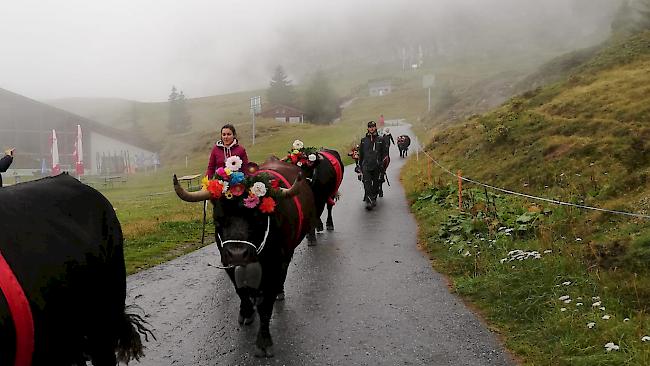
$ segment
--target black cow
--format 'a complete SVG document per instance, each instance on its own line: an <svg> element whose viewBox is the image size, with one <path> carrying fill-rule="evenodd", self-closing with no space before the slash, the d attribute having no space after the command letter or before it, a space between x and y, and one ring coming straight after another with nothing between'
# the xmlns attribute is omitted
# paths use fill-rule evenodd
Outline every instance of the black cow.
<svg viewBox="0 0 650 366"><path fill-rule="evenodd" d="M408 153L408 149L411 141L409 136L407 135L402 135L398 137L397 141L397 145L400 152L400 157L407 157Z"/></svg>
<svg viewBox="0 0 650 366"><path fill-rule="evenodd" d="M268 174L271 178L279 180L287 188L282 188L274 212L266 214L257 209L246 208L236 200L223 199L213 200L216 238L222 262L240 297L239 323L247 325L253 323L256 307L260 320L260 324L256 341L257 351L255 355L259 357L273 357L272 342L269 326L275 300L277 295L282 289L294 250L312 228L315 222L314 199L313 193L302 176L300 168L275 158L264 163L255 174ZM186 192L174 176L174 188L178 196L184 201L195 202L211 199L210 191Z"/></svg>
<svg viewBox="0 0 650 366"><path fill-rule="evenodd" d="M65 174L0 189L0 325L0 365L86 365L86 359L96 366L114 366L119 361L126 362L143 356L140 334L148 336L140 316L125 313L126 279L121 226L109 201L98 192Z"/></svg>
<svg viewBox="0 0 650 366"><path fill-rule="evenodd" d="M343 179L344 167L343 163L339 154L336 150L328 149L322 149L317 154L317 160L310 166L304 165L300 166L308 179L314 195L317 223L317 227L308 233L308 245L316 245L316 230L323 231L323 224L320 218L326 206L328 214L326 221L326 229L333 232L334 228L332 213L332 209L338 196L338 190Z"/></svg>

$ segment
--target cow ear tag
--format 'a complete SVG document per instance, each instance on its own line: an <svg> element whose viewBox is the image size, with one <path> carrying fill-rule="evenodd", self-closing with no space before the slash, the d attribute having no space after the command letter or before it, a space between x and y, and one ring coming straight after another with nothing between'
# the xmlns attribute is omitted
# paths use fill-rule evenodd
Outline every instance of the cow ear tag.
<svg viewBox="0 0 650 366"><path fill-rule="evenodd" d="M257 263L252 263L245 266L237 266L235 269L235 281L238 288L246 287L251 288L258 289L261 283L262 273L262 268L260 262L255 262Z"/></svg>

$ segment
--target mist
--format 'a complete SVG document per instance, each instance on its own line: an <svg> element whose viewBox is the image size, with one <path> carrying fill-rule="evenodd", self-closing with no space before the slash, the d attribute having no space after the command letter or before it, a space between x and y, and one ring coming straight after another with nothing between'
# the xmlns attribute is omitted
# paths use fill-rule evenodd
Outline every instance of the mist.
<svg viewBox="0 0 650 366"><path fill-rule="evenodd" d="M272 1L153 1L149 0L100 2L75 0L62 2L28 0L4 4L0 17L0 87L37 99L49 99L71 97L106 97L153 101L165 101L173 84L191 98L267 87L274 66L281 64L297 83L313 69L333 67L350 62L370 64L395 61L403 50L421 47L430 58L448 61L471 57L495 57L499 55L546 51L550 54L587 46L601 41L608 36L611 19L621 1L615 0L417 0L304 1L298 0Z"/></svg>

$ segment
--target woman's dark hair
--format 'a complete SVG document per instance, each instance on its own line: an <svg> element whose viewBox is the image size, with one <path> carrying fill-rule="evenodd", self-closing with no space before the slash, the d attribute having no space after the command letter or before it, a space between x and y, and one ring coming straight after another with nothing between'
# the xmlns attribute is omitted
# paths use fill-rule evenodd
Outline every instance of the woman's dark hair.
<svg viewBox="0 0 650 366"><path fill-rule="evenodd" d="M226 128L231 130L234 137L235 137L236 139L237 135L235 128L232 124L228 123L221 127L220 133L223 129L227 129Z"/></svg>

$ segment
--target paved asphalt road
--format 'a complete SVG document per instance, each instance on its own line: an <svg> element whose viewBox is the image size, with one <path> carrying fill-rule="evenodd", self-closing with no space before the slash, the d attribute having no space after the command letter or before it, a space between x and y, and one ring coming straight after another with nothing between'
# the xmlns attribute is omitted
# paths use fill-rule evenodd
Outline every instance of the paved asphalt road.
<svg viewBox="0 0 650 366"><path fill-rule="evenodd" d="M147 355L138 365L469 365L515 365L494 336L455 295L450 294L444 278L432 270L428 259L416 246L416 223L408 208L398 176L403 163L396 148L392 145L389 176L392 186L385 188L385 195L373 211L365 211L362 199L362 188L350 165L346 169L340 199L334 209L335 231L318 234L318 246L308 247L304 241L296 251L286 284L287 299L276 303L271 325L275 354L272 359L257 359L253 356L258 320L251 326L241 327L237 322L239 301L225 272L209 265L219 263L217 248L212 245L163 265L128 277L128 304L137 304L145 311L158 339L147 343ZM407 127L390 127L394 138L408 132Z"/></svg>

